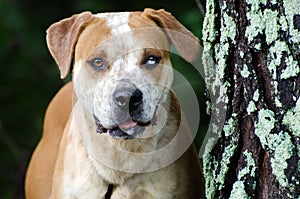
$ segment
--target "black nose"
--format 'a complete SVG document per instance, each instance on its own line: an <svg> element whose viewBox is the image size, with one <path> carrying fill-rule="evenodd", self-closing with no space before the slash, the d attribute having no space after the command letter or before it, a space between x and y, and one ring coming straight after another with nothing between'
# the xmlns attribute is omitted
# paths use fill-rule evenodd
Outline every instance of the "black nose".
<svg viewBox="0 0 300 199"><path fill-rule="evenodd" d="M143 95L142 92L138 89L136 89L132 94L132 95L129 101L129 110L136 110L139 106L140 105L141 105L143 99Z"/></svg>
<svg viewBox="0 0 300 199"><path fill-rule="evenodd" d="M113 94L114 102L120 107L125 108L129 108L129 110L133 110L137 109L140 104L142 103L143 97L142 92L138 89L133 90L135 91L124 89L120 89Z"/></svg>

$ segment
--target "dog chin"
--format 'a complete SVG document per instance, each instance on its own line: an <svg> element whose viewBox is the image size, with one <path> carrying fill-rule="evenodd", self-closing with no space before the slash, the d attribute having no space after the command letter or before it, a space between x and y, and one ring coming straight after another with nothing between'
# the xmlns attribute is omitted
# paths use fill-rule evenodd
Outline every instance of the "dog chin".
<svg viewBox="0 0 300 199"><path fill-rule="evenodd" d="M98 118L94 115L93 115L96 127L96 132L100 134L104 133L108 133L112 138L125 140L129 139L133 139L137 138L144 133L145 129L149 126L153 126L156 125L156 118L155 114L151 120L146 122L142 122L130 119L121 123L110 128L108 128L104 127Z"/></svg>
<svg viewBox="0 0 300 199"><path fill-rule="evenodd" d="M138 126L130 129L123 130L119 128L113 129L108 130L109 135L113 138L118 139L125 140L130 139L134 139L138 137L144 133L146 127L142 127Z"/></svg>

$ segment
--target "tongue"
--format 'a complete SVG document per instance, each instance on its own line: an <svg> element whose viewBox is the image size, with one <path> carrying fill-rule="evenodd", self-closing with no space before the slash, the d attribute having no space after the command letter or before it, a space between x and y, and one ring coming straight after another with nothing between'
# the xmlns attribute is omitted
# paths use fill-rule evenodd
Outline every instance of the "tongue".
<svg viewBox="0 0 300 199"><path fill-rule="evenodd" d="M137 122L135 122L131 120L132 121L125 121L125 122L118 125L119 128L122 129L126 130L132 128L133 128L137 126Z"/></svg>

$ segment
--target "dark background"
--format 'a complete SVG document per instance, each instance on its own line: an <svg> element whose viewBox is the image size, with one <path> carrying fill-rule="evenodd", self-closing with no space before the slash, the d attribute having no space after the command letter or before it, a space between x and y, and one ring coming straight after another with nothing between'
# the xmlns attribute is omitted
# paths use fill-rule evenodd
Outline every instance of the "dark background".
<svg viewBox="0 0 300 199"><path fill-rule="evenodd" d="M32 0L0 0L0 101L0 198L7 199L15 198L18 199L24 198L23 183L26 170L30 157L42 134L42 128L44 113L49 102L54 95L67 80L61 80L58 69L47 48L45 38L45 31L51 24L61 19L69 17L73 14L88 10L92 11L93 13L115 11L123 11L142 10L147 7L158 9L163 8L170 12L182 23L199 38L201 38L202 20L201 14L194 0L138 0L134 1L116 0L54 0L50 1ZM200 75L177 56L172 55L173 65L177 66L186 76L191 82L199 96L201 113L201 122L198 135L195 142L199 148L205 130L208 119L203 116L205 112L205 108L203 81Z"/></svg>

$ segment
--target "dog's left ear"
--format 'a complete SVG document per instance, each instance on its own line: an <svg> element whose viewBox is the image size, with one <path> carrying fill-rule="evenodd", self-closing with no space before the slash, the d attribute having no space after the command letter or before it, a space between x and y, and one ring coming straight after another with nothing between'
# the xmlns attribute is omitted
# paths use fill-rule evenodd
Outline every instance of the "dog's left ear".
<svg viewBox="0 0 300 199"><path fill-rule="evenodd" d="M66 77L69 73L73 57L75 45L80 34L85 27L92 18L92 14L89 12L82 12L84 13L73 15L72 17L65 19L53 24L48 28L47 33L47 43L49 50L51 54L55 60L60 70L61 76L62 79Z"/></svg>
<svg viewBox="0 0 300 199"><path fill-rule="evenodd" d="M168 37L174 45L179 54L187 61L190 62L194 61L196 57L199 50L199 39L196 37L178 21L177 21L175 17L173 16L168 12L163 9L158 10L154 10L149 8L146 8L143 13L143 15L149 18L153 21L160 27L164 30Z"/></svg>

